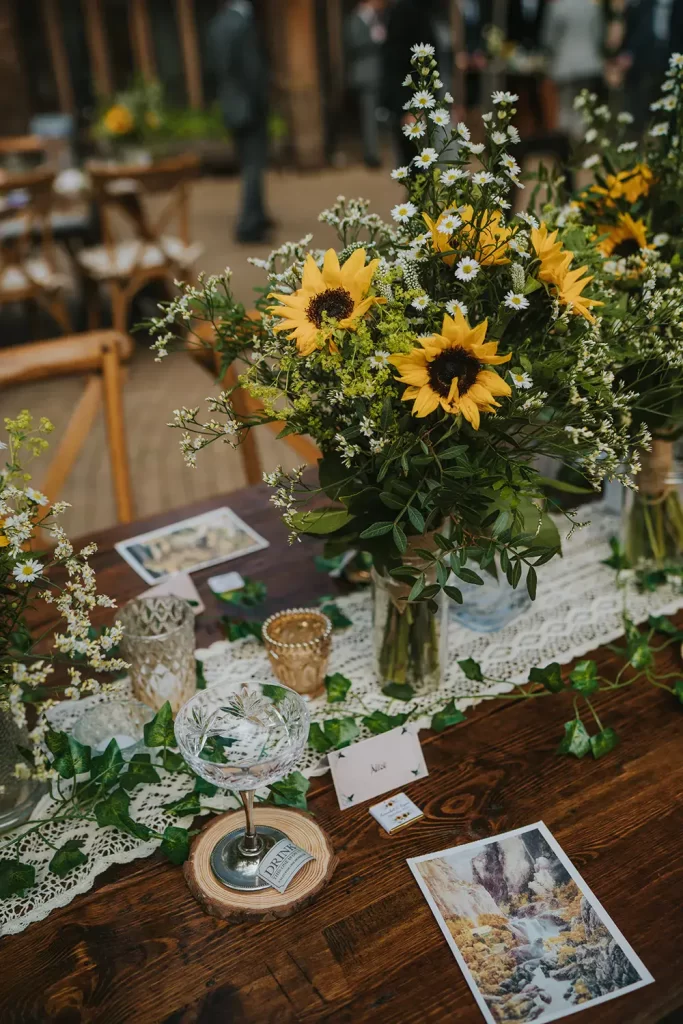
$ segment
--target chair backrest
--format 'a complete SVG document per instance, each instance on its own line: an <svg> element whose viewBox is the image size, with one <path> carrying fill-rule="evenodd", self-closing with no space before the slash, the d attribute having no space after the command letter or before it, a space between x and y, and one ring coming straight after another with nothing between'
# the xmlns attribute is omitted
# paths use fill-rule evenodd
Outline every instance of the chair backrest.
<svg viewBox="0 0 683 1024"><path fill-rule="evenodd" d="M19 172L47 161L48 146L45 139L36 133L22 136L0 136L0 166L4 167L10 172Z"/></svg>
<svg viewBox="0 0 683 1024"><path fill-rule="evenodd" d="M101 223L102 235L105 245L112 245L116 242L115 219L116 214L122 215L135 232L135 237L142 242L157 242L164 231L175 221L180 239L186 245L190 245L189 228L189 186L200 174L200 162L197 156L188 154L155 162L149 165L114 166L91 161L88 166ZM151 195L157 198L153 212L146 200ZM164 197L159 207L158 199Z"/></svg>
<svg viewBox="0 0 683 1024"><path fill-rule="evenodd" d="M25 263L28 256L40 256L51 270L56 270L55 251L51 217L55 196L54 189L55 171L47 167L21 173L8 173L0 170L0 237L3 243L0 247L0 280L5 277L10 268L19 268L22 274L27 273ZM39 288L39 281L34 285Z"/></svg>

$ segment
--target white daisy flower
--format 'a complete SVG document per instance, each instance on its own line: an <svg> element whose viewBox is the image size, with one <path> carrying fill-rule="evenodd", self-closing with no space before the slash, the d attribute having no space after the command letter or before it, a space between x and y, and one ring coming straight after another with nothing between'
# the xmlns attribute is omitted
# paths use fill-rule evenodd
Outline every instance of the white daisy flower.
<svg viewBox="0 0 683 1024"><path fill-rule="evenodd" d="M521 181L514 173L508 171L510 180L520 189L524 189L525 185Z"/></svg>
<svg viewBox="0 0 683 1024"><path fill-rule="evenodd" d="M500 158L499 163L509 171L513 173L518 173L521 169L513 157L509 154L503 154Z"/></svg>
<svg viewBox="0 0 683 1024"><path fill-rule="evenodd" d="M600 106L596 107L594 112L596 117L600 118L606 121L610 120L611 116L611 113L608 106L605 103Z"/></svg>
<svg viewBox="0 0 683 1024"><path fill-rule="evenodd" d="M450 92L445 92L443 98L445 103L449 104L453 104L454 103L454 99Z"/></svg>
<svg viewBox="0 0 683 1024"><path fill-rule="evenodd" d="M470 130L464 122L459 122L456 126L456 133L462 140L469 141L470 137Z"/></svg>
<svg viewBox="0 0 683 1024"><path fill-rule="evenodd" d="M36 490L31 487L27 487L25 492L31 501L41 506L47 505L49 501L48 497L41 492Z"/></svg>
<svg viewBox="0 0 683 1024"><path fill-rule="evenodd" d="M590 169L597 165L601 162L601 158L599 154L592 154L583 161L582 166L585 169Z"/></svg>
<svg viewBox="0 0 683 1024"><path fill-rule="evenodd" d="M658 137L663 136L668 134L669 130L669 122L659 122L650 129L648 133L651 137Z"/></svg>
<svg viewBox="0 0 683 1024"><path fill-rule="evenodd" d="M493 112L488 112L482 115L482 121L486 124L490 123L493 118Z"/></svg>
<svg viewBox="0 0 683 1024"><path fill-rule="evenodd" d="M433 95L428 90L420 90L414 94L411 101L411 105L415 108L432 109L435 105L436 101Z"/></svg>
<svg viewBox="0 0 683 1024"><path fill-rule="evenodd" d="M606 260L603 265L603 269L609 274L614 274L618 271L618 266L617 261L613 260Z"/></svg>
<svg viewBox="0 0 683 1024"><path fill-rule="evenodd" d="M683 67L683 54L675 52L670 55L669 64L671 68L679 68Z"/></svg>
<svg viewBox="0 0 683 1024"><path fill-rule="evenodd" d="M423 310L427 308L430 304L430 300L429 295L423 294L414 298L411 302L412 306L419 310Z"/></svg>
<svg viewBox="0 0 683 1024"><path fill-rule="evenodd" d="M450 114L445 109L438 109L430 113L430 119L436 124L440 126L447 126L450 122Z"/></svg>
<svg viewBox="0 0 683 1024"><path fill-rule="evenodd" d="M502 209L506 210L511 208L511 204L505 199L501 196L494 196L492 200L495 205Z"/></svg>
<svg viewBox="0 0 683 1024"><path fill-rule="evenodd" d="M533 382L531 376L525 372L516 372L510 371L510 376L513 383L518 389L527 390L533 386Z"/></svg>
<svg viewBox="0 0 683 1024"><path fill-rule="evenodd" d="M661 247L665 245L669 242L670 238L668 233L663 232L655 235L652 241L654 246L657 248Z"/></svg>
<svg viewBox="0 0 683 1024"><path fill-rule="evenodd" d="M529 304L529 300L522 294L509 290L506 295L504 301L505 306L516 311L528 308Z"/></svg>
<svg viewBox="0 0 683 1024"><path fill-rule="evenodd" d="M517 128L511 125L507 126L507 133L510 140L513 144L520 143L521 139L519 132Z"/></svg>
<svg viewBox="0 0 683 1024"><path fill-rule="evenodd" d="M419 166L427 168L431 166L439 158L436 150L432 148L424 148L419 154L414 157L414 162Z"/></svg>
<svg viewBox="0 0 683 1024"><path fill-rule="evenodd" d="M585 134L584 141L589 144L594 142L597 138L598 134L597 129L591 127Z"/></svg>
<svg viewBox="0 0 683 1024"><path fill-rule="evenodd" d="M484 150L486 146L482 143L474 144L470 142L463 142L462 144L464 148L467 148L472 154L476 155L480 155Z"/></svg>
<svg viewBox="0 0 683 1024"><path fill-rule="evenodd" d="M412 75L408 74L401 83L403 87L408 87L412 85L413 83Z"/></svg>
<svg viewBox="0 0 683 1024"><path fill-rule="evenodd" d="M375 369L378 369L386 366L390 357L390 352L386 350L376 350L373 355L369 357L370 366Z"/></svg>
<svg viewBox="0 0 683 1024"><path fill-rule="evenodd" d="M530 226L537 229L539 228L539 222L536 217L532 215L527 212L519 212L516 216Z"/></svg>
<svg viewBox="0 0 683 1024"><path fill-rule="evenodd" d="M29 559L20 563L13 568L12 573L16 580L27 584L32 582L39 577L43 570L43 565L35 559Z"/></svg>
<svg viewBox="0 0 683 1024"><path fill-rule="evenodd" d="M472 175L472 182L476 185L487 185L495 180L494 176L490 172L484 171L479 171Z"/></svg>
<svg viewBox="0 0 683 1024"><path fill-rule="evenodd" d="M625 124L633 124L634 118L632 114L626 111L623 111L618 114L616 119L618 123Z"/></svg>
<svg viewBox="0 0 683 1024"><path fill-rule="evenodd" d="M507 104L511 104L517 102L519 98L517 94L497 90L492 93L492 102L497 105L502 103Z"/></svg>
<svg viewBox="0 0 683 1024"><path fill-rule="evenodd" d="M465 257L459 261L456 267L455 274L456 278L462 281L468 281L473 279L478 273L480 268L478 262L471 258Z"/></svg>
<svg viewBox="0 0 683 1024"><path fill-rule="evenodd" d="M637 147L638 143L635 141L622 143L617 147L617 151L621 153L634 151Z"/></svg>
<svg viewBox="0 0 683 1024"><path fill-rule="evenodd" d="M402 180L408 177L410 172L408 167L402 166L395 169L391 171L391 178L395 180Z"/></svg>
<svg viewBox="0 0 683 1024"><path fill-rule="evenodd" d="M405 222L415 215L417 211L416 207L410 202L409 201L396 205L391 212L393 219L399 222Z"/></svg>
<svg viewBox="0 0 683 1024"><path fill-rule="evenodd" d="M446 303L445 308L451 317L455 317L458 310L462 315L463 317L467 317L468 313L468 306L456 299L453 299Z"/></svg>
<svg viewBox="0 0 683 1024"><path fill-rule="evenodd" d="M412 53L417 57L426 57L435 55L435 48L430 44L420 43L422 44L416 44L411 47Z"/></svg>
<svg viewBox="0 0 683 1024"><path fill-rule="evenodd" d="M523 259L528 259L530 255L523 246L521 239L519 237L513 238L508 241L508 247L512 249Z"/></svg>
<svg viewBox="0 0 683 1024"><path fill-rule="evenodd" d="M500 131L495 131L491 133L491 141L496 145L504 145L507 141L507 135Z"/></svg>
<svg viewBox="0 0 683 1024"><path fill-rule="evenodd" d="M661 90L663 92L669 92L675 88L675 82L672 80L667 80L662 83Z"/></svg>
<svg viewBox="0 0 683 1024"><path fill-rule="evenodd" d="M443 87L443 83L441 79L440 78L436 78L433 83L433 87L436 89L440 89Z"/></svg>
<svg viewBox="0 0 683 1024"><path fill-rule="evenodd" d="M451 213L441 217L438 223L438 232L447 236L452 235L462 223L461 218L456 214Z"/></svg>
<svg viewBox="0 0 683 1024"><path fill-rule="evenodd" d="M448 186L453 185L458 181L463 179L469 176L469 172L467 170L455 168L451 168L444 172L443 172L440 179L442 183Z"/></svg>
<svg viewBox="0 0 683 1024"><path fill-rule="evenodd" d="M403 134L407 137L412 138L421 138L425 133L425 123L419 120L409 124L407 124L402 127Z"/></svg>

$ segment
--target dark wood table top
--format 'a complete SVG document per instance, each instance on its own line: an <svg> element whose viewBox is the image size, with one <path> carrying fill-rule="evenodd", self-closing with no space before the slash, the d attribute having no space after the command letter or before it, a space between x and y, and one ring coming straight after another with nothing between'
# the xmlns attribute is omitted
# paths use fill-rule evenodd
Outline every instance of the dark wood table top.
<svg viewBox="0 0 683 1024"><path fill-rule="evenodd" d="M0 1022L192 1024L312 1020L392 1022L454 1021L475 1024L483 1018L405 860L543 820L654 976L655 984L580 1013L581 1024L669 1024L683 1020L683 871L681 813L683 793L683 716L665 692L635 687L600 701L612 726L623 735L622 745L600 761L556 756L557 742L569 713L564 698L479 705L464 723L441 734L422 733L429 776L411 785L410 795L426 813L423 820L390 837L381 830L363 805L340 812L328 775L313 782L308 806L331 837L341 861L330 884L311 907L277 922L233 925L207 917L189 893L180 870L158 855L104 872L93 889L20 934L0 941ZM271 547L235 563L243 573L268 581L268 611L301 604L333 591L336 585L312 566L318 543L287 545L285 529L261 487L229 496L229 504L271 542ZM142 523L100 533L101 550L94 560L101 590L125 602L145 587L112 548L114 542L141 531ZM219 639L218 618L223 611L205 584L215 568L194 576L208 608L198 624L198 644ZM177 511L145 522L144 530L184 517ZM217 499L186 511L190 515L227 502ZM602 648L594 656L605 667L614 656Z"/></svg>

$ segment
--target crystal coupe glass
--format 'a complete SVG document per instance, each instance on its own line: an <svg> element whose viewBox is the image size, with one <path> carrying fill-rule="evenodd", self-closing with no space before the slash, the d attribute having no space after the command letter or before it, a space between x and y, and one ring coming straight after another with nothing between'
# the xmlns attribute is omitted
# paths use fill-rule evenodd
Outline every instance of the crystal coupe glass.
<svg viewBox="0 0 683 1024"><path fill-rule="evenodd" d="M256 828L253 807L255 790L269 785L294 771L308 738L309 716L306 703L296 692L280 684L261 684L255 681L239 682L223 682L196 693L178 712L175 722L175 732L179 749L196 774L218 787L239 791L245 809L246 824L221 838L212 851L211 866L216 878L232 889L254 891L269 887L259 876L260 862L271 847L287 836L279 829L263 825Z"/></svg>

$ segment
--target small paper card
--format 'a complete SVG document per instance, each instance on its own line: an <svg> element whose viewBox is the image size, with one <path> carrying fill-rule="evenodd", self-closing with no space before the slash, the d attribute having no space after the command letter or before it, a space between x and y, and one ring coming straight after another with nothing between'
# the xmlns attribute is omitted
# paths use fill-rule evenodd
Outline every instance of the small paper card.
<svg viewBox="0 0 683 1024"><path fill-rule="evenodd" d="M218 595L240 589L244 587L244 580L240 573L233 571L217 576L210 577L208 580L209 587L213 593Z"/></svg>
<svg viewBox="0 0 683 1024"><path fill-rule="evenodd" d="M313 855L299 847L288 839L282 839L271 848L261 862L259 869L259 876L274 888L281 893L285 892L294 877L305 864L314 859Z"/></svg>
<svg viewBox="0 0 683 1024"><path fill-rule="evenodd" d="M427 769L417 733L413 725L408 724L328 754L328 758L340 808L346 809L428 775Z"/></svg>
<svg viewBox="0 0 683 1024"><path fill-rule="evenodd" d="M654 979L542 821L500 835L410 859L408 863L473 994L487 1024L513 1020L522 1024L544 1024L621 996L651 983ZM620 1020L636 1019L625 1007Z"/></svg>
<svg viewBox="0 0 683 1024"><path fill-rule="evenodd" d="M392 833L408 825L412 822L422 817L423 813L417 805L404 793L398 793L386 800L369 808L370 813L387 833Z"/></svg>
<svg viewBox="0 0 683 1024"><path fill-rule="evenodd" d="M189 575L185 573L179 573L170 577L162 583L155 586L143 592L140 597L172 596L187 600L191 605L194 614L198 615L204 611L205 607L197 588Z"/></svg>

